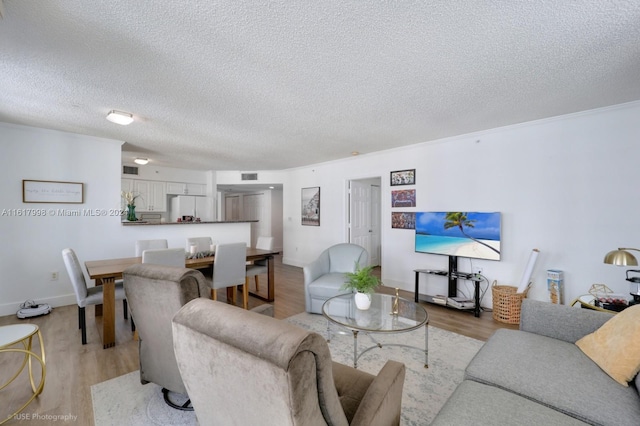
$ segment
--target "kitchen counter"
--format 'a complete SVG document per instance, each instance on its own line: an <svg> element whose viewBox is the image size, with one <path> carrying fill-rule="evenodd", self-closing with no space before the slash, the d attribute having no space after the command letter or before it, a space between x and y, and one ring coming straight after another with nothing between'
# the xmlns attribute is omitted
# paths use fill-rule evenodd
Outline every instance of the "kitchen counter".
<svg viewBox="0 0 640 426"><path fill-rule="evenodd" d="M146 226L169 225L190 225L213 224L221 224L244 223L251 223L258 222L258 220L245 220L241 221L218 221L182 222L158 222L138 221L132 222L124 221L120 223L125 226Z"/></svg>
<svg viewBox="0 0 640 426"><path fill-rule="evenodd" d="M154 223L148 221L122 222L114 231L122 234L123 238L130 240L129 252L123 250L118 257L130 257L135 255L135 241L150 239L166 239L170 248L184 247L188 250L187 238L208 237L216 244L222 244L240 242L246 243L248 247L252 247L252 227L256 226L258 221L218 221L196 222L176 222Z"/></svg>

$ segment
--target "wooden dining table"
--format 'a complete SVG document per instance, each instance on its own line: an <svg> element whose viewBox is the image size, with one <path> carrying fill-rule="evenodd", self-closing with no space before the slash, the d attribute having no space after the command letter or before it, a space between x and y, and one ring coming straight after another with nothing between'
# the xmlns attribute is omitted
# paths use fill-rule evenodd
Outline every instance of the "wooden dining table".
<svg viewBox="0 0 640 426"><path fill-rule="evenodd" d="M90 278L95 280L97 285L103 285L103 305L96 305L96 316L102 315L102 334L103 348L115 347L115 281L123 278L123 271L128 267L142 262L141 256L124 258L97 260L85 261L85 267ZM268 272L267 297L251 292L251 295L267 302L273 302L275 298L274 283L275 285L273 260L278 251L247 248L246 261L267 260ZM216 256L208 256L203 258L185 259L185 268L202 269L212 267Z"/></svg>

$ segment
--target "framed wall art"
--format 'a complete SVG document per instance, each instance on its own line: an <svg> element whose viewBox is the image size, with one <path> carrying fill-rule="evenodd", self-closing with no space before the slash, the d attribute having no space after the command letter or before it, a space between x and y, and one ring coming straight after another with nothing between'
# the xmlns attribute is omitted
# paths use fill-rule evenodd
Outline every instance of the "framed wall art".
<svg viewBox="0 0 640 426"><path fill-rule="evenodd" d="M22 194L24 203L60 203L83 204L83 183L73 182L50 181L30 180L22 180Z"/></svg>
<svg viewBox="0 0 640 426"><path fill-rule="evenodd" d="M392 212L391 227L397 229L408 229L412 230L415 229L415 212Z"/></svg>
<svg viewBox="0 0 640 426"><path fill-rule="evenodd" d="M313 226L320 226L320 187L311 187L309 188L302 188L302 208L301 212L302 220L302 225Z"/></svg>
<svg viewBox="0 0 640 426"><path fill-rule="evenodd" d="M416 192L415 188L410 190L395 190L391 192L391 207L416 207Z"/></svg>
<svg viewBox="0 0 640 426"><path fill-rule="evenodd" d="M392 171L390 174L390 186L411 185L415 185L415 169L410 169L408 170Z"/></svg>

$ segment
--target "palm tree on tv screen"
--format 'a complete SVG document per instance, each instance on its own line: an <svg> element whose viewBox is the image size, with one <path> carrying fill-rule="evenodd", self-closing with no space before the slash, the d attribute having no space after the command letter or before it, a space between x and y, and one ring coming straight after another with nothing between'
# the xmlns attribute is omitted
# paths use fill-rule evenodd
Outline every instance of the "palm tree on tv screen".
<svg viewBox="0 0 640 426"><path fill-rule="evenodd" d="M500 251L481 241L476 239L469 235L465 232L464 227L470 228L474 228L474 224L475 220L467 218L467 213L463 212L446 212L445 219L444 228L447 229L458 227L463 235L468 238L490 249L499 254L500 254Z"/></svg>

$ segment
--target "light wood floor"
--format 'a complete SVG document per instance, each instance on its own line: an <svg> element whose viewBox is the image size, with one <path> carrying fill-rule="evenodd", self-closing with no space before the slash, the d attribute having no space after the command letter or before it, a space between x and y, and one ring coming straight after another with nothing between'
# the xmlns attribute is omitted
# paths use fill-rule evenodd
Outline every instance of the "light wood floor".
<svg viewBox="0 0 640 426"><path fill-rule="evenodd" d="M36 324L40 327L44 339L46 352L46 382L43 393L24 410L21 420L15 419L5 423L9 425L40 425L53 423L53 417L47 420L41 416L77 416L72 423L82 425L94 424L90 387L94 384L137 370L139 366L137 342L133 340L129 321L123 320L122 305L118 302L116 314L116 347L103 350L98 326L100 318L95 318L92 307L87 308L87 344L82 346L77 316L77 305L55 308L50 315L18 321L15 315L0 317L0 325L28 322ZM430 325L485 341L497 328L518 328L493 321L490 311L482 313L479 319L470 314L434 305L425 305L430 317ZM282 319L304 311L303 269L281 264L281 258L276 257L276 293L274 305L275 317ZM8 387L0 391L0 422L21 405L31 395L26 370ZM5 383L20 365L21 357L11 354L1 354L0 359L0 383ZM265 302L251 297L250 308ZM401 291L401 296L413 300L413 293ZM394 293L392 288L381 287L380 292ZM261 280L261 291L266 286Z"/></svg>

